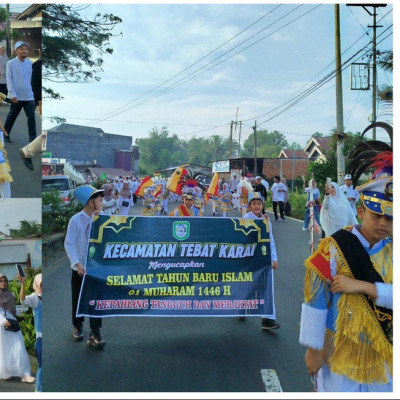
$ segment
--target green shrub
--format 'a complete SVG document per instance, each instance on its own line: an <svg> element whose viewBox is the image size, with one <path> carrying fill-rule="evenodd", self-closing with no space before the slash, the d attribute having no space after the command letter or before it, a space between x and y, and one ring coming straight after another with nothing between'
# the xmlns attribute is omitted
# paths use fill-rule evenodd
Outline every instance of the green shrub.
<svg viewBox="0 0 400 400"><path fill-rule="evenodd" d="M34 318L32 308L28 307L30 308L20 316L16 316L19 322L21 327L21 331L24 339L25 345L27 351L29 355L35 356L34 344L36 340L36 334L34 326ZM25 275L26 279L25 283L26 297L33 292L33 286L34 276L42 272L42 268L30 268L25 271ZM20 293L21 283L16 279L9 282L9 289L14 295L16 300L16 304L21 304L20 299Z"/></svg>
<svg viewBox="0 0 400 400"><path fill-rule="evenodd" d="M74 200L67 204L65 204L59 196L59 192L54 189L48 192L42 194L42 206L43 210L42 217L42 228L43 236L48 236L55 233L66 231L70 219L73 215L82 210L82 206L79 202Z"/></svg>

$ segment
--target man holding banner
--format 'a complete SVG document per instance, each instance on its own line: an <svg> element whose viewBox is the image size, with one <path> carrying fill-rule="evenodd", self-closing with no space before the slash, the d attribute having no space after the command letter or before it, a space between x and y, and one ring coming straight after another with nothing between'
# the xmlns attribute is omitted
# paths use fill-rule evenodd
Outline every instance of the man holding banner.
<svg viewBox="0 0 400 400"><path fill-rule="evenodd" d="M76 341L82 341L84 336L83 327L84 317L77 317L76 314L79 297L84 275L86 274L86 263L88 252L90 228L93 215L97 215L101 212L104 193L104 189L99 190L89 185L84 185L77 188L75 192L75 197L84 205L84 209L80 212L72 217L69 222L64 245L68 257L71 263L72 274L71 279L72 303L72 322L74 327L73 338ZM91 332L87 343L96 348L102 348L105 344L100 335L100 329L103 321L99 318L90 318L90 324Z"/></svg>
<svg viewBox="0 0 400 400"><path fill-rule="evenodd" d="M274 299L274 289L273 270L278 268L278 264L276 248L273 237L272 232L272 225L267 215L264 210L265 203L265 199L257 192L250 192L248 195L249 200L248 205L248 212L242 218L261 219L265 220L269 227L270 246L271 254L271 264L272 268L270 271L271 286L272 298L272 305L273 310L271 314L265 315L262 316L262 329L265 330L279 329L280 325L276 321L276 311ZM240 321L244 318L239 317Z"/></svg>

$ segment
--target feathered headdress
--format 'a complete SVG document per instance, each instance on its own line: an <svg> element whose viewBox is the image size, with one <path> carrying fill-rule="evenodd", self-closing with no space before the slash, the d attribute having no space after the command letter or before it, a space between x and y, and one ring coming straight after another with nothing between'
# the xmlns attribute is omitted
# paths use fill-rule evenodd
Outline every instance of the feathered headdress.
<svg viewBox="0 0 400 400"><path fill-rule="evenodd" d="M389 135L390 139L390 145L381 141L373 140L360 143L353 151L350 156L351 160L346 171L353 176L353 181L355 187L357 182L363 172L368 172L375 168L371 180L356 188L360 193L361 200L366 208L377 214L389 217L393 217L393 161L392 138L393 128L386 123L380 122L375 122L367 127L362 134L361 137L370 129L374 127L381 127L385 129Z"/></svg>
<svg viewBox="0 0 400 400"><path fill-rule="evenodd" d="M382 122L376 122L369 125L362 133L361 139L367 131L375 127L380 127L386 130L390 138L390 145L384 142L376 140L370 140L365 142L361 142L358 146L355 147L349 157L351 160L345 172L349 174L353 177L353 185L356 186L358 180L363 173L367 172L371 169L375 169L373 177L377 177L385 173L392 176L393 155L392 144L393 129L389 124Z"/></svg>
<svg viewBox="0 0 400 400"><path fill-rule="evenodd" d="M182 188L191 189L197 188L198 187L204 191L208 190L206 188L200 180L202 176L202 174L197 172L192 174L191 170L187 169L187 173L180 178L179 183L180 184Z"/></svg>

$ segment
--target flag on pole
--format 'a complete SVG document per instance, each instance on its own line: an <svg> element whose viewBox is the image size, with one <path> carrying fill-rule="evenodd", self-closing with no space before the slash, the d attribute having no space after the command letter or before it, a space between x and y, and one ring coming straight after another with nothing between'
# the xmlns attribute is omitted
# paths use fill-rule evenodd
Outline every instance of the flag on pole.
<svg viewBox="0 0 400 400"><path fill-rule="evenodd" d="M181 194L182 183L180 182L181 178L188 174L188 172L185 168L185 165L180 165L182 166L177 167L173 173L168 179L166 186L166 189L168 189L173 192L179 194Z"/></svg>
<svg viewBox="0 0 400 400"><path fill-rule="evenodd" d="M150 176L145 176L142 181L138 187L134 194L137 196L142 197L144 196L145 189L153 185L154 185L154 183Z"/></svg>
<svg viewBox="0 0 400 400"><path fill-rule="evenodd" d="M160 184L154 189L153 194L155 200L162 192L162 185Z"/></svg>
<svg viewBox="0 0 400 400"><path fill-rule="evenodd" d="M211 196L216 196L218 195L219 187L218 182L219 184L219 174L214 172L213 177L207 190L206 202L206 204Z"/></svg>

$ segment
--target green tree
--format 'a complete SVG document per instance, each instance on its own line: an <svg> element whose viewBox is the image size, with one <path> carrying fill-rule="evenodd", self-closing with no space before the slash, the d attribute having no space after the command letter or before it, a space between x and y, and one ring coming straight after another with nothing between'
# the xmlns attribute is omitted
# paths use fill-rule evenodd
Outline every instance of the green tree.
<svg viewBox="0 0 400 400"><path fill-rule="evenodd" d="M91 5L74 4L70 5L64 4L44 4L43 9L42 48L43 66L43 81L60 82L86 82L92 80L100 80L98 73L102 71L103 54L112 54L113 50L110 46L110 39L121 34L113 32L116 25L123 21L119 17L109 14L96 13L93 18L82 17L82 11L86 10ZM58 99L62 98L60 94L48 87L43 86L43 90L49 97Z"/></svg>
<svg viewBox="0 0 400 400"><path fill-rule="evenodd" d="M218 135L214 135L209 138L194 138L190 139L187 143L187 162L206 166L213 161L227 159L229 156L229 140L222 137ZM237 146L238 146L236 142L232 142L232 155L237 153Z"/></svg>
<svg viewBox="0 0 400 400"><path fill-rule="evenodd" d="M218 135L214 135L209 138L208 139L209 147L208 151L209 157L208 156L209 162L219 160L223 160L228 159L229 153L229 139L224 138Z"/></svg>
<svg viewBox="0 0 400 400"><path fill-rule="evenodd" d="M42 232L42 225L37 223L36 221L23 219L25 220L20 221L18 228L12 229L14 228L10 228L8 224L7 226L9 229L10 234L9 235L13 238L26 237L30 236L35 235L41 236Z"/></svg>
<svg viewBox="0 0 400 400"><path fill-rule="evenodd" d="M156 128L153 128L149 133L149 137L145 138L136 139L135 143L139 146L141 155L140 161L141 167L141 174L151 175L155 171L161 170L172 166L179 165L187 161L186 147L187 143L179 139L175 133L170 137L167 127L163 126L160 131Z"/></svg>
<svg viewBox="0 0 400 400"><path fill-rule="evenodd" d="M0 7L0 23L2 23L6 22L8 14L6 8L3 8L1 5ZM23 36L20 32L19 30L11 30L10 35L11 33L11 38L14 42L15 41L19 39ZM5 30L0 30L0 40L2 41L6 40L6 30L4 29Z"/></svg>
<svg viewBox="0 0 400 400"><path fill-rule="evenodd" d="M207 166L208 162L210 161L208 151L209 153L209 141L205 138L195 138L190 139L187 143L187 153L188 155L187 162L195 164L203 165Z"/></svg>
<svg viewBox="0 0 400 400"><path fill-rule="evenodd" d="M292 142L287 148L289 150L303 150L303 146L302 146L296 142Z"/></svg>
<svg viewBox="0 0 400 400"><path fill-rule="evenodd" d="M259 130L261 131L257 131L257 157L263 157L268 158L273 157L277 157L282 149L288 147L288 143L286 137L281 133L277 131ZM251 133L244 143L243 148L242 157L254 157L254 133Z"/></svg>

